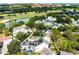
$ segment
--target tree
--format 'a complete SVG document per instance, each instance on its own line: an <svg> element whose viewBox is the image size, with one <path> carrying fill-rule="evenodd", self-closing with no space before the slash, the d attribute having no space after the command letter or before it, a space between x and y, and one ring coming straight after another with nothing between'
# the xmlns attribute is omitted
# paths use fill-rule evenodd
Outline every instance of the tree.
<svg viewBox="0 0 79 59"><path fill-rule="evenodd" d="M8 32L10 31L6 28L4 28L3 31L4 35L8 36L12 33L10 32Z"/></svg>
<svg viewBox="0 0 79 59"><path fill-rule="evenodd" d="M68 16L66 16L64 20L64 22L69 24L72 23L71 18Z"/></svg>
<svg viewBox="0 0 79 59"><path fill-rule="evenodd" d="M44 20L42 19L46 19L45 15L41 15L40 17L39 15L39 19Z"/></svg>
<svg viewBox="0 0 79 59"><path fill-rule="evenodd" d="M49 16L56 17L58 14L54 12L50 12L48 13L47 14L47 18Z"/></svg>
<svg viewBox="0 0 79 59"><path fill-rule="evenodd" d="M5 16L0 16L0 19L3 19L4 17Z"/></svg>
<svg viewBox="0 0 79 59"><path fill-rule="evenodd" d="M56 22L61 23L66 23L70 24L72 22L70 17L65 15L57 14L56 17L57 18Z"/></svg>
<svg viewBox="0 0 79 59"><path fill-rule="evenodd" d="M74 26L74 30L72 31L76 32L79 32L79 27L78 26Z"/></svg>
<svg viewBox="0 0 79 59"><path fill-rule="evenodd" d="M28 23L27 25L26 23L27 26L32 27L34 26L35 20L31 18Z"/></svg>
<svg viewBox="0 0 79 59"><path fill-rule="evenodd" d="M75 40L76 41L78 37L77 36L77 35L72 33L71 30L68 30L64 32L63 36L69 40Z"/></svg>
<svg viewBox="0 0 79 59"><path fill-rule="evenodd" d="M19 26L25 23L23 21L19 21L18 24Z"/></svg>
<svg viewBox="0 0 79 59"><path fill-rule="evenodd" d="M20 42L16 40L12 40L12 42L9 42L11 43L7 46L8 50L8 53L11 54L16 54L16 53L21 51L20 47L21 48L20 46Z"/></svg>
<svg viewBox="0 0 79 59"><path fill-rule="evenodd" d="M40 20L46 19L45 18L45 16L44 15L40 16L35 16L30 19L28 23L29 24L25 24L30 27L34 27L35 23L35 21Z"/></svg>
<svg viewBox="0 0 79 59"><path fill-rule="evenodd" d="M20 25L22 23L16 23L15 21L11 21L9 24L9 26L13 28L14 27L16 27Z"/></svg>
<svg viewBox="0 0 79 59"><path fill-rule="evenodd" d="M41 30L42 29L46 29L46 26L42 23L37 23L39 24L35 24L35 26L36 28Z"/></svg>
<svg viewBox="0 0 79 59"><path fill-rule="evenodd" d="M78 34L77 42L79 42L79 36Z"/></svg>
<svg viewBox="0 0 79 59"><path fill-rule="evenodd" d="M54 42L54 49L58 55L60 52L58 42L60 38L61 40L61 34L59 30L55 29L53 29L51 33L51 40L53 44Z"/></svg>
<svg viewBox="0 0 79 59"><path fill-rule="evenodd" d="M69 30L74 31L74 27L70 25L66 25L58 27L58 30L63 31L63 32Z"/></svg>
<svg viewBox="0 0 79 59"><path fill-rule="evenodd" d="M9 23L10 27L15 27L16 23L13 21Z"/></svg>
<svg viewBox="0 0 79 59"><path fill-rule="evenodd" d="M21 42L29 36L29 34L27 33L22 32L18 32L16 36L16 39L19 40L21 41L19 42Z"/></svg>
<svg viewBox="0 0 79 59"><path fill-rule="evenodd" d="M35 36L39 36L40 35L40 31L37 30L36 32L33 32L34 37Z"/></svg>
<svg viewBox="0 0 79 59"><path fill-rule="evenodd" d="M59 30L55 29L53 29L51 34L51 38L52 42L55 41L53 42L58 42L56 41L60 38L61 34Z"/></svg>
<svg viewBox="0 0 79 59"><path fill-rule="evenodd" d="M39 41L42 42L43 42L43 37L45 36L44 32L40 32L40 36L39 34L40 38Z"/></svg>
<svg viewBox="0 0 79 59"><path fill-rule="evenodd" d="M1 31L4 27L5 29L5 24L4 23L0 23L0 29Z"/></svg>
<svg viewBox="0 0 79 59"><path fill-rule="evenodd" d="M64 22L63 15L57 14L56 17L57 18L56 22L61 23L63 23Z"/></svg>

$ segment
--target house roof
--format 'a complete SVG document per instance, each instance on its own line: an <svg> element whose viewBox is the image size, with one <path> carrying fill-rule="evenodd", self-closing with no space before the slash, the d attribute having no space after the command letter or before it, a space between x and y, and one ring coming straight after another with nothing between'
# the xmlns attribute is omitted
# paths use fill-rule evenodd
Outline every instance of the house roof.
<svg viewBox="0 0 79 59"><path fill-rule="evenodd" d="M3 42L11 39L13 37L9 36L1 35L0 38L0 42Z"/></svg>
<svg viewBox="0 0 79 59"><path fill-rule="evenodd" d="M35 47L35 52L42 52L40 51L44 49L42 48L48 48L48 45L44 43L41 43L41 44Z"/></svg>
<svg viewBox="0 0 79 59"><path fill-rule="evenodd" d="M50 42L50 38L46 36L43 38L45 42L46 40L49 44Z"/></svg>
<svg viewBox="0 0 79 59"><path fill-rule="evenodd" d="M10 20L3 20L0 22L5 23L9 21Z"/></svg>
<svg viewBox="0 0 79 59"><path fill-rule="evenodd" d="M24 25L17 27L13 29L13 33L14 37L18 32L23 32L27 33L28 31L31 32L31 30L29 29Z"/></svg>
<svg viewBox="0 0 79 59"><path fill-rule="evenodd" d="M46 4L32 4L32 7L50 7L52 5Z"/></svg>

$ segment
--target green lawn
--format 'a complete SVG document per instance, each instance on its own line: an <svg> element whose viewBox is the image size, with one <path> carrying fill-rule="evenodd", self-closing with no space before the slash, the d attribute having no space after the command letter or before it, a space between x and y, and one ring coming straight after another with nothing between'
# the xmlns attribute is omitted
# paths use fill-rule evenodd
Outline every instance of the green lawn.
<svg viewBox="0 0 79 59"><path fill-rule="evenodd" d="M48 13L41 12L41 13L29 12L25 13L27 12L22 12L24 13L15 13L15 17L14 14L0 14L0 16L4 16L4 19L0 19L1 20L6 20L7 19L12 20L24 18L28 18L36 16L46 15ZM51 11L47 11L50 12L61 12L61 10L53 10ZM11 16L8 16L9 15Z"/></svg>
<svg viewBox="0 0 79 59"><path fill-rule="evenodd" d="M13 20L15 19L28 18L36 16L39 16L47 14L42 12L41 13L29 12L26 13L15 13L15 17L13 14L1 14L0 16L4 16L5 21L7 19ZM10 15L12 16L7 16Z"/></svg>

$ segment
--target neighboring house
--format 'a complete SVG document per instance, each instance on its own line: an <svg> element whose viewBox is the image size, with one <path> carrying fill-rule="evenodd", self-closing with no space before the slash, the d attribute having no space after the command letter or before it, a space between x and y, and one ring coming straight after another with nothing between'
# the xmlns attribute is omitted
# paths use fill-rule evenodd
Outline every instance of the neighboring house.
<svg viewBox="0 0 79 59"><path fill-rule="evenodd" d="M79 20L76 21L74 18L71 18L72 24L74 26L79 26Z"/></svg>
<svg viewBox="0 0 79 59"><path fill-rule="evenodd" d="M51 41L50 38L50 31L48 29L45 33L46 36L43 38L43 42L39 45L35 47L35 52L40 52L45 48L49 48L49 45Z"/></svg>
<svg viewBox="0 0 79 59"><path fill-rule="evenodd" d="M39 20L34 23L39 24L43 23L45 26L46 26L54 28L57 28L63 25L60 23L56 23L55 20L56 22L56 18L54 18L51 16L50 16L46 19L41 20L43 21Z"/></svg>
<svg viewBox="0 0 79 59"><path fill-rule="evenodd" d="M48 16L47 20L50 22L52 22L56 21L56 18L52 17L53 16Z"/></svg>
<svg viewBox="0 0 79 59"><path fill-rule="evenodd" d="M9 20L3 20L0 22L5 23L11 21Z"/></svg>
<svg viewBox="0 0 79 59"><path fill-rule="evenodd" d="M32 31L24 25L21 26L17 27L13 29L13 36L16 36L18 32L22 32L27 33Z"/></svg>
<svg viewBox="0 0 79 59"><path fill-rule="evenodd" d="M44 25L47 26L52 27L52 23L48 22L44 22Z"/></svg>
<svg viewBox="0 0 79 59"><path fill-rule="evenodd" d="M53 5L47 4L32 4L32 6L33 8L38 7L51 7Z"/></svg>
<svg viewBox="0 0 79 59"><path fill-rule="evenodd" d="M57 28L63 25L59 23L53 23L52 26L52 28Z"/></svg>
<svg viewBox="0 0 79 59"><path fill-rule="evenodd" d="M22 43L21 48L21 52L31 52L29 51L36 52L40 52L45 48L49 48L50 38L51 37L46 36L44 37L43 38L43 42L40 42L39 38L35 39L34 38L31 42L30 38L24 42ZM29 42L29 40L30 40L30 41Z"/></svg>
<svg viewBox="0 0 79 59"><path fill-rule="evenodd" d="M34 51L34 47L38 45L39 45L38 39L40 38L38 37L34 36L36 37L31 37L30 39L30 36L27 40L25 39L21 44L21 52L27 52L31 50Z"/></svg>
<svg viewBox="0 0 79 59"><path fill-rule="evenodd" d="M8 50L7 49L7 45L12 41L12 37L10 36L6 36L2 35L1 37L0 35L0 46L3 48L0 48L0 53L4 55L5 54L6 54Z"/></svg>

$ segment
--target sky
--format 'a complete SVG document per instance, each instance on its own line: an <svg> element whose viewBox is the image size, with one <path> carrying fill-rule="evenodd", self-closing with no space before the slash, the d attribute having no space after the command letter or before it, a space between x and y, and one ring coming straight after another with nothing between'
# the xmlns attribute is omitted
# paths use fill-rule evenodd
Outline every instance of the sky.
<svg viewBox="0 0 79 59"><path fill-rule="evenodd" d="M0 3L79 3L79 0L1 0Z"/></svg>

